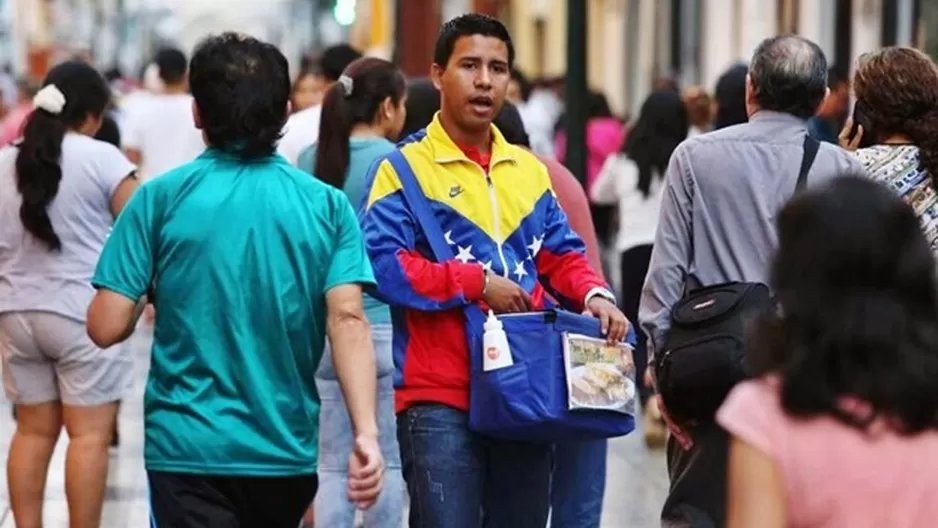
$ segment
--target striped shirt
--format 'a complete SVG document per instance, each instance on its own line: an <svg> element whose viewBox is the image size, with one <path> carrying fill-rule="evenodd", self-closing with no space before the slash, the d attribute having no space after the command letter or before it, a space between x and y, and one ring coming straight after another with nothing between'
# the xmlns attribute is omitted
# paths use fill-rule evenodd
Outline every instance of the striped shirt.
<svg viewBox="0 0 938 528"><path fill-rule="evenodd" d="M921 164L919 148L913 145L878 145L856 151L856 156L867 171L871 178L888 186L907 202L914 210L933 252L938 256L938 196L931 177Z"/></svg>

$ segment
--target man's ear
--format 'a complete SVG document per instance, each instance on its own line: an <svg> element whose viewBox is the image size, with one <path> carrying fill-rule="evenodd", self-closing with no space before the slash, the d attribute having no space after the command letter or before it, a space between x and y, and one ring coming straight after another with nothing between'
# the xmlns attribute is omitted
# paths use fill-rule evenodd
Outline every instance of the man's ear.
<svg viewBox="0 0 938 528"><path fill-rule="evenodd" d="M197 129L201 130L202 128L201 120L199 111L198 106L195 100L193 98L192 105L192 114L194 125Z"/></svg>
<svg viewBox="0 0 938 528"><path fill-rule="evenodd" d="M442 88L442 82L441 77L445 68L435 63L431 65L430 79L434 87L440 92Z"/></svg>

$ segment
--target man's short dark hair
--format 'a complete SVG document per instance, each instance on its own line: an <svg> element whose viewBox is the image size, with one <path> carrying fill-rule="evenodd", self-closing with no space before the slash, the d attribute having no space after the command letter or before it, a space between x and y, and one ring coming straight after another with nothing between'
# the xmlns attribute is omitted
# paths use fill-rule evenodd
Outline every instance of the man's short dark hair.
<svg viewBox="0 0 938 528"><path fill-rule="evenodd" d="M508 51L508 62L510 68L514 63L515 53L511 37L506 27L498 20L486 15L475 13L469 13L452 18L442 26L435 45L434 62L441 67L445 67L452 55L456 41L460 38L468 36L479 35L496 38L504 42Z"/></svg>
<svg viewBox="0 0 938 528"><path fill-rule="evenodd" d="M522 100L527 101L530 97L533 90L533 83L519 70L514 67L511 71L511 79L518 83L521 92Z"/></svg>
<svg viewBox="0 0 938 528"><path fill-rule="evenodd" d="M319 60L319 64L323 76L328 82L336 82L349 64L362 57L362 54L348 44L340 44L329 47L324 51Z"/></svg>
<svg viewBox="0 0 938 528"><path fill-rule="evenodd" d="M187 59L185 54L180 50L173 48L163 48L157 52L154 61L158 68L159 76L164 83L170 85L174 85L178 84L184 80L187 70Z"/></svg>
<svg viewBox="0 0 938 528"><path fill-rule="evenodd" d="M796 35L783 35L766 39L756 48L750 65L749 72L752 87L757 104L762 109L787 113L805 119L813 117L824 99L827 91L828 65L823 52L816 43Z"/></svg>
<svg viewBox="0 0 938 528"><path fill-rule="evenodd" d="M190 69L190 87L197 106L202 128L211 146L237 155L243 159L249 159L267 156L274 152L287 116L287 110L291 89L287 60L275 46L241 34L229 32L209 37L198 45L192 59Z"/></svg>

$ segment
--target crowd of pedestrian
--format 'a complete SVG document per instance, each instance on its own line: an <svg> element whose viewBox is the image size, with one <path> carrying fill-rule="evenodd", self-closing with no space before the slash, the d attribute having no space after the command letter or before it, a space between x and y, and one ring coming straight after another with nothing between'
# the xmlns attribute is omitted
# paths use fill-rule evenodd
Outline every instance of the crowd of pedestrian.
<svg viewBox="0 0 938 528"><path fill-rule="evenodd" d="M144 403L145 464L152 526L348 527L394 527L441 528L599 527L605 493L607 440L640 425L651 448L666 444L670 485L661 525L703 527L925 527L938 515L931 498L938 490L931 454L938 446L938 289L934 263L938 244L938 69L932 59L912 48L889 47L861 56L852 78L830 66L817 44L792 34L765 39L749 62L729 68L712 91L660 79L633 118L614 116L601 92L589 95L586 130L587 170L582 183L563 166L567 137L561 86L555 81L529 82L516 68L512 38L501 21L469 13L442 25L426 79L407 79L395 64L339 44L290 76L286 58L275 46L235 32L205 38L188 58L180 49L161 49L143 75L144 88L116 100L115 85L83 60L63 61L23 95L1 126L8 142L0 151L0 244L0 346L5 394L17 413L6 473L14 522L22 528L41 527L46 474L62 428L68 434L65 481L71 527L100 527L111 447L117 444L117 416L135 366L121 344L136 332L153 332ZM603 375L636 389L620 410L575 411L570 349L552 348L555 332L571 348L570 323L597 352L583 369L611 360Z"/></svg>

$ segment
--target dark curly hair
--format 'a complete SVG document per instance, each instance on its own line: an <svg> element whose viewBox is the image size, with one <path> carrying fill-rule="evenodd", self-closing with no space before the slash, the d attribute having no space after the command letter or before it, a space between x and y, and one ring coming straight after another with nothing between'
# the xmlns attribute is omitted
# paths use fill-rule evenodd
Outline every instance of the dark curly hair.
<svg viewBox="0 0 938 528"><path fill-rule="evenodd" d="M273 154L287 118L288 103L292 94L287 59L275 46L238 33L228 32L217 36L208 37L199 44L192 58L189 70L190 88L196 104L202 128L211 146L246 159L255 159Z"/></svg>
<svg viewBox="0 0 938 528"><path fill-rule="evenodd" d="M934 181L938 174L938 68L928 56L916 49L904 47L887 47L860 57L854 79L854 88L858 108L867 116L878 140L896 134L907 136L920 150L922 167L932 176L932 184L938 191L938 182Z"/></svg>
<svg viewBox="0 0 938 528"><path fill-rule="evenodd" d="M749 363L755 375L774 374L781 378L781 402L787 414L800 417L831 416L850 426L866 431L875 420L884 419L899 433L912 434L938 428L938 290L934 259L913 210L887 187L863 177L845 177L794 198L778 216L779 247L772 267L771 282L780 305L779 312L758 322L749 351ZM863 403L854 407L846 398L854 398Z"/></svg>

